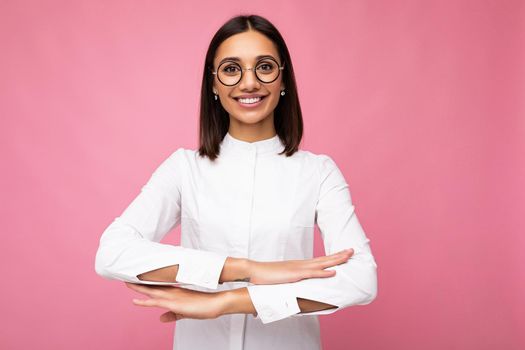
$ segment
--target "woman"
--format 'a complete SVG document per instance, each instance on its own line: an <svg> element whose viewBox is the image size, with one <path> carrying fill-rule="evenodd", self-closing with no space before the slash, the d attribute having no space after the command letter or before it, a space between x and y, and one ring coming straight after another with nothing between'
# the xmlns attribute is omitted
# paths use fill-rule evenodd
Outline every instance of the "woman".
<svg viewBox="0 0 525 350"><path fill-rule="evenodd" d="M200 117L200 146L198 150L178 148L156 170L126 210L109 225L102 235L96 258L96 272L104 277L124 281L128 287L149 297L145 300L133 299L135 305L168 309L161 317L162 322L177 321L174 344L175 349L321 349L318 315L332 313L345 307L370 303L376 296L376 264L366 236L356 216L347 183L334 161L328 156L297 149L304 130L291 59L283 38L270 22L259 16L235 16L222 26L214 36L207 52L203 77ZM327 256L313 259L313 236L315 223L320 228ZM181 223L181 246L161 244L160 239Z"/></svg>

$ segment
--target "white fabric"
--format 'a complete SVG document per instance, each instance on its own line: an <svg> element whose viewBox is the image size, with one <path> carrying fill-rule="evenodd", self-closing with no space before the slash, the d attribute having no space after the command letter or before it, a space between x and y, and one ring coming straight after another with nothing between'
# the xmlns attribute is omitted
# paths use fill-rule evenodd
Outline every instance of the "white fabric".
<svg viewBox="0 0 525 350"><path fill-rule="evenodd" d="M180 148L173 152L154 172L137 197L103 232L96 258L96 270L102 277L139 283L138 274L169 265L180 264L177 279L183 287L211 292L246 286L258 316L240 314L226 315L210 320L183 319L176 322L174 349L273 349L321 349L317 315L329 314L349 306L369 304L377 294L376 264L367 238L358 220L347 183L343 175L331 157L302 150L289 157L277 154L285 148L278 136L251 143L236 139L227 133L222 141L220 155L214 162L199 156L197 150ZM318 224L327 255L348 248L354 248L355 253L347 263L331 268L337 271L335 276L274 285L256 285L246 282L218 282L226 257L243 257L258 261L272 261L313 258L313 227ZM337 306L333 309L301 314L296 297L320 301ZM181 227L181 247L158 243L162 238L180 223Z"/></svg>

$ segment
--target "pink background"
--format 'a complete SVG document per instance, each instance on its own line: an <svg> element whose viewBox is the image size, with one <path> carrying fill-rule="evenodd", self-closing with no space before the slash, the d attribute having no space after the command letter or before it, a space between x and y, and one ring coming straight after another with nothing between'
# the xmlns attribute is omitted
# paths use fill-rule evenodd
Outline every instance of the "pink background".
<svg viewBox="0 0 525 350"><path fill-rule="evenodd" d="M94 257L102 231L138 193L157 165L178 147L197 147L198 103L204 54L214 32L232 15L253 12L269 18L283 34L292 55L305 121L304 149L333 156L346 176L360 220L368 235L378 264L379 295L371 305L352 307L321 319L325 349L524 349L525 296L524 224L519 215L525 204L525 6L523 1L358 1L286 2L200 1L197 9L194 1L4 1L0 2L0 135L3 191L0 212L2 225L0 349L171 349L174 324L161 324L157 318L164 310L139 308L130 302L135 294L120 282L104 280L94 272ZM179 228L165 242L178 243ZM318 237L316 254L323 254Z"/></svg>

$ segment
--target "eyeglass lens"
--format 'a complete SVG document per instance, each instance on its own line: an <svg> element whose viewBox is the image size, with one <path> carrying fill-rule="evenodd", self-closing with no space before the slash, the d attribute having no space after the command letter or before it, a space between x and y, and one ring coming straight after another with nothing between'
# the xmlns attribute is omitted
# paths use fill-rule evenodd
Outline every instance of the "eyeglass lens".
<svg viewBox="0 0 525 350"><path fill-rule="evenodd" d="M237 63L232 61L226 61L220 65L217 71L217 74L219 81L225 85L234 85L238 83L241 79L241 74L242 70L241 66ZM279 67L277 63L271 59L265 59L258 62L255 68L255 74L259 80L265 83L269 83L275 81L279 75L280 71Z"/></svg>

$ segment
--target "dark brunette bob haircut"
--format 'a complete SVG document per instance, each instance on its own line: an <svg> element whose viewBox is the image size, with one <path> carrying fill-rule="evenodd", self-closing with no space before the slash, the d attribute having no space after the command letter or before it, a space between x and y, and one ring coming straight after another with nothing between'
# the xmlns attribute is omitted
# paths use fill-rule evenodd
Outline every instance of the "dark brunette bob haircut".
<svg viewBox="0 0 525 350"><path fill-rule="evenodd" d="M222 106L220 100L214 100L213 87L213 62L217 49L221 43L231 36L252 30L261 33L270 39L276 46L284 69L281 72L286 94L280 97L279 101L274 111L274 126L277 134L285 146L283 152L287 156L293 155L298 149L303 133L303 120L296 85L293 67L288 49L283 38L275 26L266 19L257 15L240 15L230 19L222 25L213 37L211 41L206 55L202 81L200 107L199 146L198 152L200 156L206 156L212 161L216 159L220 153L220 144L229 129L229 114Z"/></svg>

